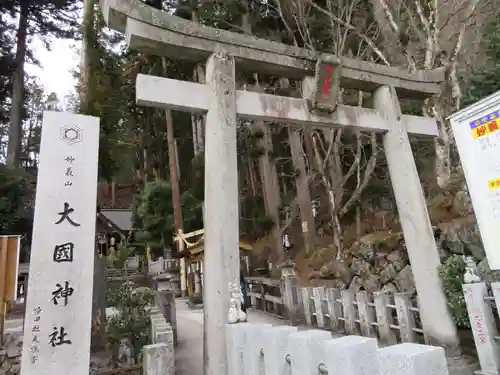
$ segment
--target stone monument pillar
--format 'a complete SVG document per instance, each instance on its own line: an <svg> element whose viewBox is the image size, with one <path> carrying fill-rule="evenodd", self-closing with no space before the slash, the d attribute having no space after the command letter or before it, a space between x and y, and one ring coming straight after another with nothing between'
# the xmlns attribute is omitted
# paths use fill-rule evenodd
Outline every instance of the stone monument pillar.
<svg viewBox="0 0 500 375"><path fill-rule="evenodd" d="M290 324L295 326L299 324L300 319L299 312L299 299L297 293L299 286L298 280L296 274L294 261L287 259L281 266L281 283L280 288L281 294L286 311L286 318Z"/></svg>

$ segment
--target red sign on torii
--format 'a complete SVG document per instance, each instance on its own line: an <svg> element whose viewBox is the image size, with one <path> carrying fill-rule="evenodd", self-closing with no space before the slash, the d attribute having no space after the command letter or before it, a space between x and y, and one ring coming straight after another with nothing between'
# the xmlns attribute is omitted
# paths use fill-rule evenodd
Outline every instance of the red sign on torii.
<svg viewBox="0 0 500 375"><path fill-rule="evenodd" d="M316 90L313 97L309 101L311 111L316 110L329 112L333 112L335 110L337 103L337 96L339 87L339 83L341 75L341 62L339 58L331 55L321 55L318 60L316 67Z"/></svg>

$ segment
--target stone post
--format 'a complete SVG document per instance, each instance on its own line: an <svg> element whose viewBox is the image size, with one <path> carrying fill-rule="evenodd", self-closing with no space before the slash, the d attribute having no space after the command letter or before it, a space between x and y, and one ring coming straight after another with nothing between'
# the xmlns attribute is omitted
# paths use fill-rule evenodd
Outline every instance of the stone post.
<svg viewBox="0 0 500 375"><path fill-rule="evenodd" d="M155 277L156 285L156 289L159 291L173 290L173 288L171 280L172 280L172 276L165 274L161 274Z"/></svg>
<svg viewBox="0 0 500 375"><path fill-rule="evenodd" d="M377 350L377 362L371 365L374 367L378 365L378 375L391 375L395 374L402 375L449 375L445 354L443 348L439 347L409 343L400 344L383 348Z"/></svg>
<svg viewBox="0 0 500 375"><path fill-rule="evenodd" d="M201 285L200 270L198 269L197 268L194 272L195 286L195 290L194 292L196 296L200 296L201 294Z"/></svg>
<svg viewBox="0 0 500 375"><path fill-rule="evenodd" d="M173 291L169 290L157 290L157 300L158 308L165 318L167 322L171 324L174 334L174 343L177 344L177 332L176 315L175 296Z"/></svg>
<svg viewBox="0 0 500 375"><path fill-rule="evenodd" d="M182 257L179 261L179 272L180 282L181 296L183 297L187 296L187 282L186 278L187 274L186 266L186 262L184 257ZM179 230L178 235L179 239L178 240L178 251L181 252L184 250L184 239L182 238L183 234L182 230Z"/></svg>
<svg viewBox="0 0 500 375"><path fill-rule="evenodd" d="M425 199L410 144L406 127L401 119L402 115L398 99L394 89L383 85L374 92L374 106L390 125L388 132L384 134L383 142L389 171L408 254L411 265L418 297L420 314L423 328L430 344L444 347L449 355L459 354L459 343L457 331L446 302L438 272L440 264L440 259L428 213Z"/></svg>
<svg viewBox="0 0 500 375"><path fill-rule="evenodd" d="M235 65L234 58L223 51L216 51L208 60L206 67L206 83L210 90L211 97L208 102L208 111L206 117L205 171L205 253L210 255L205 257L203 290L204 306L204 375L228 375L226 360L226 337L224 333L229 309L229 296L228 285L231 282L239 284L239 209L237 163Z"/></svg>
<svg viewBox="0 0 500 375"><path fill-rule="evenodd" d="M168 324L167 323L166 327L159 327L155 330L155 334L154 343L165 343L169 345L173 348L174 348L174 338L173 331L170 325Z"/></svg>
<svg viewBox="0 0 500 375"><path fill-rule="evenodd" d="M143 347L143 375L175 375L175 361L173 345L171 345L164 343L148 345Z"/></svg>
<svg viewBox="0 0 500 375"><path fill-rule="evenodd" d="M286 317L290 324L294 326L298 325L300 320L299 313L299 306L297 292L298 284L298 280L296 275L294 263L290 260L286 260L283 264L281 268L281 282L280 287L281 295L286 311Z"/></svg>
<svg viewBox="0 0 500 375"><path fill-rule="evenodd" d="M492 306L489 302L484 299L488 296L488 287L484 282L476 283L463 284L463 291L474 340L475 346L481 369L481 373L488 374L498 374L500 371L500 347L496 339L498 332L493 311ZM492 283L493 290L498 287L498 283Z"/></svg>

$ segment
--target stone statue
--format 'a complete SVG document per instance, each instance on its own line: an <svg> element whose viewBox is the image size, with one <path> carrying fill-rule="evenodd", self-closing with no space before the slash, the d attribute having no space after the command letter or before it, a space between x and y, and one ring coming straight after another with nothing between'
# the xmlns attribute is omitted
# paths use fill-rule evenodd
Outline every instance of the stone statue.
<svg viewBox="0 0 500 375"><path fill-rule="evenodd" d="M247 317L246 313L242 311L241 307L244 302L243 294L239 285L235 283L229 283L229 291L231 296L230 299L230 308L228 314L228 323L232 324L240 322L247 322Z"/></svg>
<svg viewBox="0 0 500 375"><path fill-rule="evenodd" d="M466 267L466 269L464 275L464 282L467 283L474 283L479 282L481 281L479 277L476 273L476 266L475 262L473 258L469 256L464 256L464 260Z"/></svg>
<svg viewBox="0 0 500 375"><path fill-rule="evenodd" d="M120 341L120 345L118 351L118 362L121 368L122 367L130 367L134 365L134 362L133 349L129 341L129 339L121 339Z"/></svg>

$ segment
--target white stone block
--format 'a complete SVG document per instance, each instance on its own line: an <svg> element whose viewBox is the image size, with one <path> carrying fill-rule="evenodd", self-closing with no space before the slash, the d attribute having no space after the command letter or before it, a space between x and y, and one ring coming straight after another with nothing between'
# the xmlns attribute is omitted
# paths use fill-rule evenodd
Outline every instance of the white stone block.
<svg viewBox="0 0 500 375"><path fill-rule="evenodd" d="M377 347L378 349L377 339L358 336L346 336L325 342L325 362L326 367L330 373L349 375L378 375L377 356Z"/></svg>
<svg viewBox="0 0 500 375"><path fill-rule="evenodd" d="M243 357L244 375L259 375L263 373L264 363L264 359L261 353L266 338L264 335L264 330L272 327L272 324L253 324L249 323L241 325L245 331L245 341L243 353Z"/></svg>
<svg viewBox="0 0 500 375"><path fill-rule="evenodd" d="M155 336L155 333L158 326L161 325L165 325L167 324L166 320L164 316L159 314L157 315L152 315L151 318L151 336L152 340Z"/></svg>
<svg viewBox="0 0 500 375"><path fill-rule="evenodd" d="M164 343L143 346L143 375L175 375L175 358L173 345L168 345Z"/></svg>
<svg viewBox="0 0 500 375"><path fill-rule="evenodd" d="M408 343L401 344L388 347L377 350L378 363L379 369L379 375L449 375L447 365L444 349L439 347Z"/></svg>
<svg viewBox="0 0 500 375"><path fill-rule="evenodd" d="M286 356L290 353L290 347L289 343L291 334L297 332L297 327L285 326L267 328L263 329L263 335L265 339L263 348L264 356L264 362L265 374L282 375L288 375L290 372L290 365L285 360Z"/></svg>
<svg viewBox="0 0 500 375"><path fill-rule="evenodd" d="M289 336L291 364L291 375L318 375L318 367L320 363L324 363L325 359L325 342L332 338L330 332L317 330L310 330L293 333Z"/></svg>
<svg viewBox="0 0 500 375"><path fill-rule="evenodd" d="M463 291L476 349L481 368L481 372L489 374L498 374L500 371L500 347L494 338L499 335L495 320L491 304L484 299L488 294L488 289L485 283L471 283L469 284L463 284ZM500 302L499 283L493 283L491 285L496 302Z"/></svg>
<svg viewBox="0 0 500 375"><path fill-rule="evenodd" d="M168 329L164 329L156 331L155 336L155 343L164 343L173 347L174 343L174 334L172 329L171 327Z"/></svg>
<svg viewBox="0 0 500 375"><path fill-rule="evenodd" d="M228 374L235 375L244 375L243 368L243 352L244 348L245 338L246 331L244 326L250 323L240 323L238 324L226 324L226 342L227 364Z"/></svg>
<svg viewBox="0 0 500 375"><path fill-rule="evenodd" d="M167 331L167 330L171 329L171 326L165 323L159 323L161 324L152 325L152 338L155 344L158 341L155 341L157 336L159 332Z"/></svg>
<svg viewBox="0 0 500 375"><path fill-rule="evenodd" d="M161 314L161 313L157 306L152 306L150 310L151 315L160 314Z"/></svg>
<svg viewBox="0 0 500 375"><path fill-rule="evenodd" d="M23 375L44 375L59 374L88 375L91 333L95 238L97 179L99 136L99 118L61 112L45 111L43 117L40 151L40 161L38 170L29 277L29 290L26 307L25 326L21 371Z"/></svg>

